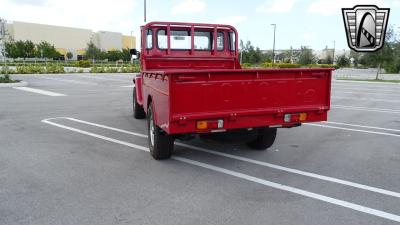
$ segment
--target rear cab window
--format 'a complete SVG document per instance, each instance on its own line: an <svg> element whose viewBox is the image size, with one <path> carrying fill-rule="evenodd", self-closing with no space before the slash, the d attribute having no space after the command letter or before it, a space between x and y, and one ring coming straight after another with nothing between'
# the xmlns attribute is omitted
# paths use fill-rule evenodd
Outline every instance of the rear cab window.
<svg viewBox="0 0 400 225"><path fill-rule="evenodd" d="M148 29L146 35L146 49L152 49L153 47L153 33L151 29Z"/></svg>
<svg viewBox="0 0 400 225"><path fill-rule="evenodd" d="M191 35L189 30L171 30L170 44L171 50L191 50ZM194 50L199 51L211 51L214 47L214 43L213 32L200 30L194 30ZM167 30L163 29L159 29L157 32L157 47L162 50L164 50L168 48ZM217 32L217 50L221 51L225 49L225 36L224 32ZM148 39L152 39L152 34L148 35Z"/></svg>
<svg viewBox="0 0 400 225"><path fill-rule="evenodd" d="M185 30L171 30L170 33L171 37L170 38L171 49L178 50L190 50L191 48L191 39L190 32ZM161 49L167 49L168 47L168 43L167 34L166 30L161 29L157 31L158 48Z"/></svg>
<svg viewBox="0 0 400 225"><path fill-rule="evenodd" d="M231 51L235 51L236 49L236 37L234 32L229 32L229 41L230 49Z"/></svg>

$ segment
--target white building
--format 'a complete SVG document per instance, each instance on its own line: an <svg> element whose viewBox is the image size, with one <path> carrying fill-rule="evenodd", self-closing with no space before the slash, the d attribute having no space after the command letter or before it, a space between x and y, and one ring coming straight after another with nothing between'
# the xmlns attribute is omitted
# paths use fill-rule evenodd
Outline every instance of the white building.
<svg viewBox="0 0 400 225"><path fill-rule="evenodd" d="M15 21L14 22L6 24L6 30L9 37L16 41L20 40L24 41L29 40L36 44L45 41L55 46L55 47L60 54L65 56L68 52L72 52L74 60L83 56L84 55L87 44L91 41L99 48L106 51L113 50L121 50L125 48L135 48L136 44L136 38L132 36L124 35L122 33L105 31L93 32L92 30L86 29L48 25L31 23Z"/></svg>

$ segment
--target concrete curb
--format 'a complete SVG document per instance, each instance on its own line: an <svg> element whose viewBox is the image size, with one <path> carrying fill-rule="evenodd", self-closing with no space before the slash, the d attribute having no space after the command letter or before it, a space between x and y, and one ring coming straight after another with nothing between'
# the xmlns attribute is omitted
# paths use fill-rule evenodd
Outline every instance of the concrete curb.
<svg viewBox="0 0 400 225"><path fill-rule="evenodd" d="M19 81L21 82L13 83L0 83L0 88L3 87L23 87L28 85L28 82L24 81Z"/></svg>

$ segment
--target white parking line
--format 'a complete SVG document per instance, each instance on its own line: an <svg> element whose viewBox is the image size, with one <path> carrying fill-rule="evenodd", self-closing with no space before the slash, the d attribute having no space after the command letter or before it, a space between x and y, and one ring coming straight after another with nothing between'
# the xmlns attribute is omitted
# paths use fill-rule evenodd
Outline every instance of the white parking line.
<svg viewBox="0 0 400 225"><path fill-rule="evenodd" d="M400 130L396 129L384 128L380 127L370 126L354 124L345 123L329 121L324 121L326 122L322 122L325 123L330 124L341 125L355 127L365 128L379 130L392 131L396 132L400 132Z"/></svg>
<svg viewBox="0 0 400 225"><path fill-rule="evenodd" d="M93 85L94 86L99 84L93 82L89 82L73 80L65 79L61 78L47 77L38 77L36 78L51 80L64 82L78 84L89 85Z"/></svg>
<svg viewBox="0 0 400 225"><path fill-rule="evenodd" d="M336 105L332 105L331 108L345 109L350 110L366 111L373 112L377 112L393 114L399 114L400 112L400 110L386 109L378 108L374 108L360 107L354 106Z"/></svg>
<svg viewBox="0 0 400 225"><path fill-rule="evenodd" d="M309 123L305 123L302 125L312 126L328 128L343 130L352 131L360 132L365 133L373 134L384 135L389 136L400 137L400 134L396 134L390 133L379 132L364 130L355 129L351 128L339 127L327 125L319 124Z"/></svg>
<svg viewBox="0 0 400 225"><path fill-rule="evenodd" d="M347 94L351 94L368 95L372 95L387 96L400 97L400 93L398 94L392 94L380 93L372 92L374 93L370 92L369 93L367 92L362 92L346 91L341 91L336 90L332 91L333 93L338 94L343 94L341 93Z"/></svg>
<svg viewBox="0 0 400 225"><path fill-rule="evenodd" d="M83 75L80 77L83 77L93 79L103 80L114 81L123 82L132 83L132 81L122 79L108 78L102 77L98 77L98 75L85 76Z"/></svg>
<svg viewBox="0 0 400 225"><path fill-rule="evenodd" d="M130 85L126 86L120 86L123 88L132 88L136 86L134 85Z"/></svg>
<svg viewBox="0 0 400 225"><path fill-rule="evenodd" d="M188 148L194 150L220 156L233 159L250 163L283 171L287 172L301 175L318 179L340 184L357 188L386 195L395 197L400 198L400 193L361 184L349 181L339 179L317 174L299 170L268 163L251 159L235 155L224 153L203 148L186 144L180 142L176 142L175 145ZM51 118L46 120L59 119L65 119L89 125L111 130L135 136L146 138L149 136L141 134L120 129L112 127L94 123L68 117L59 117L57 118Z"/></svg>
<svg viewBox="0 0 400 225"><path fill-rule="evenodd" d="M322 195L304 190L281 184L269 181L245 174L234 171L211 165L188 159L180 157L173 157L173 159L183 162L201 167L232 176L236 177L266 186L282 190L300 195L318 200L340 206L361 212L379 217L398 222L400 222L400 216L371 208L345 201Z"/></svg>
<svg viewBox="0 0 400 225"><path fill-rule="evenodd" d="M65 94L61 94L59 93L53 92L37 89L26 87L14 87L14 89L15 89L31 92L44 95L55 97L66 96Z"/></svg>
<svg viewBox="0 0 400 225"><path fill-rule="evenodd" d="M378 87L385 87L391 86L395 87L400 85L400 84L396 83L386 83L382 82L366 81L355 81L337 80L333 80L332 84L333 82L336 85L347 85L345 84L340 84L343 83L347 83L360 84L360 86L374 86L375 84L386 85L384 86L375 86ZM370 84L368 85L363 85L365 84Z"/></svg>
<svg viewBox="0 0 400 225"><path fill-rule="evenodd" d="M348 97L344 97L338 96L334 95L336 96L332 96L332 99L345 99L361 101L366 101L381 102L385 102L396 103L400 102L400 100L393 100L383 99L367 98Z"/></svg>
<svg viewBox="0 0 400 225"><path fill-rule="evenodd" d="M391 88L379 89L364 88L350 87L339 87L333 86L332 91L346 90L353 91L358 91L362 93L366 92L371 93L395 93L399 91L399 89L389 89Z"/></svg>
<svg viewBox="0 0 400 225"><path fill-rule="evenodd" d="M90 122L77 119L68 117L58 117L57 119L61 118L66 119L77 122L89 125L98 127L115 131L122 133L128 134L140 137L147 138L148 136L143 134L132 132L112 127L99 124L93 123Z"/></svg>
<svg viewBox="0 0 400 225"><path fill-rule="evenodd" d="M196 166L208 169L217 172L221 173L259 184L277 189L282 190L300 195L318 200L347 208L386 219L398 222L400 222L400 216L364 206L322 195L297 188L273 182L245 174L204 163L181 157L173 156L172 159ZM146 147L127 142L115 139L89 132L74 128L59 124L49 121L49 119L46 119L41 122L65 129L104 140L137 149L148 152L150 150Z"/></svg>

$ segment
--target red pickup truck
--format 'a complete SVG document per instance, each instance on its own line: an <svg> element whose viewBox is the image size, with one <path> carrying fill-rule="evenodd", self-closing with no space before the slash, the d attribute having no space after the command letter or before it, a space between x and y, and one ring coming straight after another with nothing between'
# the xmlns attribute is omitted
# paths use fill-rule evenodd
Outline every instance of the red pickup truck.
<svg viewBox="0 0 400 225"><path fill-rule="evenodd" d="M327 121L327 113L330 107L331 73L333 69L328 68L304 69L242 69L238 60L238 35L236 29L230 25L169 22L152 22L141 27L141 50L140 55L141 73L134 78L135 87L133 91L133 113L135 118L140 119L147 117L150 154L156 159L165 159L171 157L175 138L187 140L198 134L208 135L224 133L229 135L239 131L249 133L247 145L254 149L268 149L274 142L278 128L289 128L299 126L303 123L323 121ZM133 49L130 53L137 55L137 50Z"/></svg>

